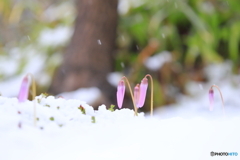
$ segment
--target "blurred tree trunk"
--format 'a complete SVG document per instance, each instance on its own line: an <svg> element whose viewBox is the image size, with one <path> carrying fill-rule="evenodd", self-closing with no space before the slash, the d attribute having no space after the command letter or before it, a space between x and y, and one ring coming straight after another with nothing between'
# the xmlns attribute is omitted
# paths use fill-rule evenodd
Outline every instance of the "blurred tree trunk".
<svg viewBox="0 0 240 160"><path fill-rule="evenodd" d="M72 91L84 87L91 87L95 86L99 88L102 92L105 98L103 103L108 104L115 98L114 88L110 86L106 79L107 74L113 71L113 55L115 47L116 32L118 16L117 13L117 0L77 0L77 6L78 14L75 23L75 30L69 46L64 56L63 64L59 68L54 75L52 83L49 90L50 94L56 94L67 91Z"/></svg>

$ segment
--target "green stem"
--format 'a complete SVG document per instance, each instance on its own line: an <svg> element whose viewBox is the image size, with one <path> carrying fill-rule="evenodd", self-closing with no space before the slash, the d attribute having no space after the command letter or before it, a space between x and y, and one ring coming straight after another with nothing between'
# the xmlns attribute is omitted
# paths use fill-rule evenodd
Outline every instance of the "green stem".
<svg viewBox="0 0 240 160"><path fill-rule="evenodd" d="M138 116L137 109L136 105L135 104L133 95L132 90L130 86L130 84L128 80L124 75L122 78L122 80L123 78L126 82L128 86L131 96L134 107L135 112L135 116Z"/></svg>
<svg viewBox="0 0 240 160"><path fill-rule="evenodd" d="M151 104L150 115L153 116L153 80L151 75L149 74L148 74L144 77L149 77L151 82Z"/></svg>
<svg viewBox="0 0 240 160"><path fill-rule="evenodd" d="M226 118L225 113L225 108L224 110L225 106L224 108L224 102L222 94L220 89L217 85L213 85L212 84L211 89L214 87L217 88L220 94L222 102L222 106L224 118L225 116Z"/></svg>

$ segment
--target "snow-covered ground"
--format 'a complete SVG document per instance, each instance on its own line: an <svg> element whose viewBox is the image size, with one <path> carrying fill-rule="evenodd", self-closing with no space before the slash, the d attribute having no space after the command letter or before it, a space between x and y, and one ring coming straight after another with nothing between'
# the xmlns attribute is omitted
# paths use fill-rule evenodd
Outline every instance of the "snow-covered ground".
<svg viewBox="0 0 240 160"><path fill-rule="evenodd" d="M0 160L36 160L65 159L76 160L80 159L89 160L108 160L122 159L141 160L170 159L174 160L179 159L200 159L198 160L213 159L209 152L232 152L236 155L227 157L215 156L214 159L239 159L240 147L240 103L239 99L240 87L240 76L231 75L231 64L228 62L208 66L205 70L205 74L209 80L207 84L191 82L186 86L189 93L193 97L188 97L180 95L177 99L177 103L168 106L164 106L154 111L154 117L150 117L141 113L138 117L134 116L134 111L127 109L108 111L104 105L99 107L98 111L94 111L92 106L87 105L102 95L98 88L82 88L75 91L61 94L64 98L38 96L36 102L36 116L38 120L34 126L34 103L30 101L19 103L16 97L19 91L22 78L26 73L32 73L38 81L39 84L44 84L49 81L49 77L44 71L44 66L46 58L30 47L24 50L26 59L32 59L22 69L22 74L15 76L19 69L21 58L18 53L23 52L17 48L11 50L8 58L1 57L0 69L1 73L7 77L14 76L11 78L7 78L0 83ZM153 70L158 70L167 62L171 61L171 53L166 51L146 59L144 63L147 68ZM40 45L47 45L56 41L48 38L46 34L55 34L59 35L59 31L65 31L60 36L67 37L62 41L56 42L56 45L62 45L71 34L71 30L60 26L57 30L45 30L42 35L39 41ZM209 100L208 93L209 89L212 84L218 85L222 91L225 107L225 119L222 111L222 107L220 95L216 89L214 89L214 108L212 112L209 111ZM123 74L115 72L110 74L107 78L110 83L116 87ZM85 114L78 108L81 106L85 109ZM62 61L56 57L53 57L54 61ZM47 39L53 42L44 43Z"/></svg>
<svg viewBox="0 0 240 160"><path fill-rule="evenodd" d="M6 77L0 84L0 160L50 160L54 159L61 160L145 160L177 160L181 159L188 160L227 159L240 159L240 76L235 76L231 75L231 64L227 62L217 65L211 65L206 68L205 73L210 82L205 84L193 82L188 83L187 88L192 97L188 97L180 95L177 99L177 103L172 105L162 107L154 111L154 116L150 117L146 114L140 113L138 117L134 116L134 111L127 109L117 109L113 112L109 110L102 104L96 112L88 104L101 95L100 91L97 88L81 89L68 93L61 94L64 98L38 96L35 102L37 122L34 126L34 102L30 101L19 103L16 97L19 91L22 78L26 73L32 73L37 80L38 84L45 84L50 82L50 76L45 72L46 62L46 48L60 46L64 45L69 39L73 32L71 27L59 25L52 29L47 28L42 31L38 40L35 45L22 49L18 48L14 48L9 52L8 57L0 56L0 70L2 77ZM50 22L63 17L70 17L74 20L72 5L67 2L62 5L49 7L46 14L43 18ZM157 70L161 68L163 64L171 60L171 53L166 51L149 58L144 63L147 68L153 70ZM221 89L224 100L226 117L223 116L221 100L218 91L214 88L215 96L213 112L209 112L209 103L208 90L212 84L218 85ZM120 0L118 10L121 15L128 13L130 7L137 7L144 1L128 0ZM118 73L112 73L107 77L109 82L115 87L119 80L122 75ZM59 64L61 59L56 53L50 58L49 62ZM211 152L227 152L235 155L221 156L211 156ZM80 110L84 108L85 114ZM21 62L29 62L23 65ZM42 47L40 50L36 46Z"/></svg>
<svg viewBox="0 0 240 160"><path fill-rule="evenodd" d="M26 160L39 159L69 159L73 160L82 159L105 159L133 159L137 160L154 159L200 159L211 159L210 152L240 152L240 116L235 116L224 119L223 118L209 119L205 117L181 118L182 117L166 118L155 118L145 117L143 113L136 117L133 111L128 109L116 110L114 112L107 110L104 105L100 106L98 111L94 111L93 108L84 102L77 100L68 100L60 98L38 96L36 106L38 120L35 128L33 120L34 102L28 101L20 104L16 98L10 98L0 97L0 113L1 117L0 126L0 150L0 159L6 160L11 159ZM84 115L79 108L80 106L86 110ZM236 159L240 156L231 156L231 159ZM155 117L165 117L161 114ZM214 157L216 159L223 157Z"/></svg>
<svg viewBox="0 0 240 160"><path fill-rule="evenodd" d="M179 96L177 104L155 110L153 118L140 112L139 116L134 116L134 111L127 109L117 109L113 112L109 110L103 105L96 111L85 102L78 99L82 93L81 89L77 91L76 99L58 98L52 96L46 97L42 94L36 98L36 115L37 119L36 126L34 126L34 102L30 101L19 103L17 98L8 98L0 95L0 160L7 160L13 159L24 160L34 160L66 159L77 160L81 159L90 160L112 160L119 159L144 160L148 159L155 160L161 159L168 160L184 159L185 160L196 159L200 160L211 159L239 159L240 147L240 125L239 76L227 76L229 67L226 66L221 69L221 74L216 73L223 65L213 65L206 69L206 75L210 71L215 73L208 75L211 83L205 84L199 84L195 82L189 83L187 87L190 94L196 95L192 97ZM213 82L221 88L224 99L226 117L223 116L221 100L218 92L214 89L215 95L214 108L211 113L208 108L209 106L208 91ZM227 152L233 156L211 156L211 152ZM85 89L85 93L90 96L98 92ZM80 109L85 109L85 115ZM64 96L72 96L69 93Z"/></svg>

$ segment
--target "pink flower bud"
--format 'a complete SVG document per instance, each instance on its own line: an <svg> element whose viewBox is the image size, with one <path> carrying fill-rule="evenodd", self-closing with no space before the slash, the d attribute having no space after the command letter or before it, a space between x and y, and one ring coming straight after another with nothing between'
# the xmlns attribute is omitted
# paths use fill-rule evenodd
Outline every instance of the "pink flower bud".
<svg viewBox="0 0 240 160"><path fill-rule="evenodd" d="M140 91L139 84L137 84L134 89L134 102L137 108L138 107L139 108L138 104L140 93Z"/></svg>
<svg viewBox="0 0 240 160"><path fill-rule="evenodd" d="M146 96L146 94L148 86L148 79L145 77L144 77L141 82L140 87L140 92L139 96L138 105L136 105L140 108L144 105Z"/></svg>
<svg viewBox="0 0 240 160"><path fill-rule="evenodd" d="M22 81L21 87L20 90L18 97L19 102L23 102L27 100L28 99L29 87L29 81L28 76L27 77L26 75Z"/></svg>
<svg viewBox="0 0 240 160"><path fill-rule="evenodd" d="M214 90L211 88L209 91L209 96L210 106L209 110L212 111L213 110L214 98Z"/></svg>
<svg viewBox="0 0 240 160"><path fill-rule="evenodd" d="M117 103L119 108L122 108L123 101L125 93L125 85L124 80L121 80L118 85L117 90Z"/></svg>

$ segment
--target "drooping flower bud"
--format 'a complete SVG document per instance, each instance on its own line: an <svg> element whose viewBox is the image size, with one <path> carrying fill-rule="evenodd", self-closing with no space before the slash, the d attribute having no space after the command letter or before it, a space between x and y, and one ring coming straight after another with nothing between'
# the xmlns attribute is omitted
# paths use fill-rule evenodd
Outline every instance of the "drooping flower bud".
<svg viewBox="0 0 240 160"><path fill-rule="evenodd" d="M146 94L148 86L148 79L145 77L144 77L141 82L140 87L140 92L139 96L138 105L136 105L140 108L144 105L146 96Z"/></svg>
<svg viewBox="0 0 240 160"><path fill-rule="evenodd" d="M134 102L137 108L139 108L138 104L140 93L140 91L139 84L137 84L134 89Z"/></svg>
<svg viewBox="0 0 240 160"><path fill-rule="evenodd" d="M210 105L209 110L212 111L213 110L214 100L214 90L211 88L210 87L209 94L209 99Z"/></svg>
<svg viewBox="0 0 240 160"><path fill-rule="evenodd" d="M29 87L29 81L28 74L27 77L26 75L22 81L21 87L19 93L18 98L19 102L23 102L27 100L28 99Z"/></svg>
<svg viewBox="0 0 240 160"><path fill-rule="evenodd" d="M123 101L125 93L125 85L124 80L121 80L118 85L117 90L117 103L119 108L122 108Z"/></svg>

